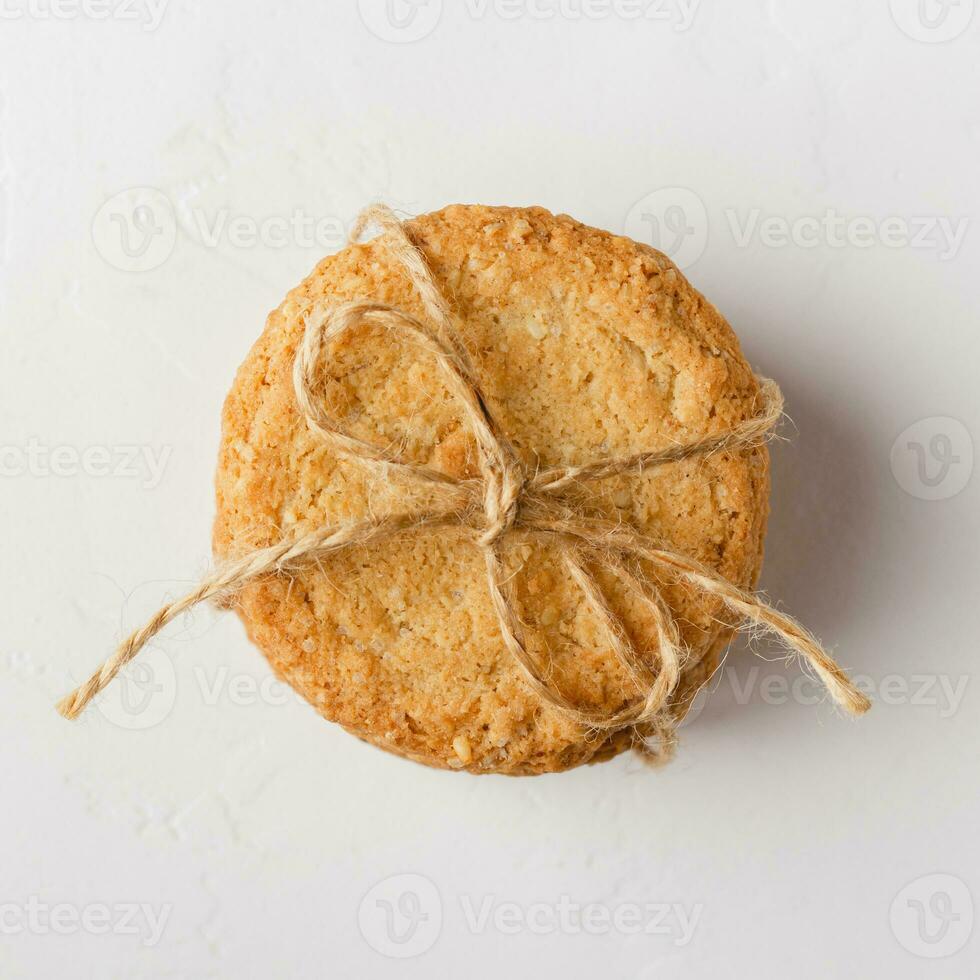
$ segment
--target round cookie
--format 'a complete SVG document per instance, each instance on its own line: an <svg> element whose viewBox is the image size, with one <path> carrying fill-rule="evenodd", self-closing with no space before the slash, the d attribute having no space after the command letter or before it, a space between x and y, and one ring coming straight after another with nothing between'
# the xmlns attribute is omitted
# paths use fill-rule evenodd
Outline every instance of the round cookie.
<svg viewBox="0 0 980 980"><path fill-rule="evenodd" d="M406 229L425 255L476 366L488 404L528 468L573 464L691 441L730 429L759 410L758 385L728 324L663 254L538 208L454 206L409 221ZM269 577L245 587L234 601L250 635L276 671L325 716L372 743L429 765L517 775L554 771L610 757L630 746L636 734L587 732L533 694L500 637L480 553L467 530L409 531L380 545L352 549L291 577ZM229 558L327 524L414 509L421 497L409 483L369 475L357 462L334 455L309 431L295 404L291 369L306 317L315 307L371 298L424 318L420 299L380 238L326 258L274 313L240 369L226 401L216 484L215 555ZM735 454L717 454L589 484L584 491L595 508L708 565L738 586L753 587L760 571L768 503L768 452L763 446ZM350 432L457 476L476 475L474 443L429 354L367 326L336 345L322 381L322 398ZM546 544L515 542L504 549L532 654L558 690L582 707L611 714L638 695L635 683L613 655L601 626ZM678 714L712 670L732 631L718 602L652 574L677 620L690 655L675 701ZM656 665L656 633L643 607L615 576L599 571L599 581L640 652Z"/></svg>

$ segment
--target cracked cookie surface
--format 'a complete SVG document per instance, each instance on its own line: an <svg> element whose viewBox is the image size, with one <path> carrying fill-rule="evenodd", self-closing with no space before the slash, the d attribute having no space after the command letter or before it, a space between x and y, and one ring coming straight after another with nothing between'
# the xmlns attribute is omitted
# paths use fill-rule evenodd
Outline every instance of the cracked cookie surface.
<svg viewBox="0 0 980 980"><path fill-rule="evenodd" d="M453 206L407 223L456 317L456 325L475 362L488 404L528 467L584 463L601 456L627 454L726 431L758 410L758 385L728 324L667 259L655 250L537 208ZM376 745L433 766L518 774L554 771L609 757L631 745L629 732L609 737L583 731L536 697L503 645L487 592L482 556L466 531L412 531L381 544L345 552L290 578L271 577L245 587L235 604L247 630L275 670L326 717ZM404 272L377 238L324 259L274 313L240 369L226 401L217 476L216 557L235 556L328 523L402 511L413 498L409 485L370 476L355 462L335 456L309 432L295 405L291 373L306 314L318 305L372 299L425 316ZM643 474L608 478L586 488L592 506L709 565L739 586L754 587L761 565L769 489L768 451L762 448L672 464ZM475 475L474 445L430 355L372 328L363 328L336 345L322 381L322 396L351 432L457 476ZM565 696L592 710L611 713L636 696L636 687L610 650L601 627L546 544L515 542L505 550L531 652ZM666 580L662 590L691 652L678 700L684 702L713 670L731 632L719 605ZM655 664L655 632L643 609L616 578L599 570L600 582L640 650Z"/></svg>

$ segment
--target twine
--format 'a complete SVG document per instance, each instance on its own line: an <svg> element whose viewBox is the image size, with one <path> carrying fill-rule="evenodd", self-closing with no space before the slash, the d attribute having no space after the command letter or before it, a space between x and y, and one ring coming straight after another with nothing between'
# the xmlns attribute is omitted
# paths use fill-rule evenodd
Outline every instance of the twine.
<svg viewBox="0 0 980 980"><path fill-rule="evenodd" d="M388 208L378 204L363 211L350 237L356 242L368 224L379 225L390 253L406 271L424 306L426 322L392 306L370 301L348 303L332 309L315 308L306 318L305 332L295 357L293 379L297 406L310 429L336 453L352 459L384 479L394 471L425 487L438 504L418 512L327 526L221 564L189 594L160 608L146 624L133 632L86 682L56 705L63 717L75 718L169 621L208 599L227 599L248 583L271 574L292 574L331 554L423 529L467 528L485 561L487 587L504 645L541 701L585 728L606 733L632 729L642 736L657 735L666 750L673 742L671 700L681 679L685 653L677 625L652 578L640 569L640 561L719 600L736 617L740 628L750 624L776 636L817 674L836 703L855 716L866 712L871 704L804 626L690 557L665 549L633 528L589 512L576 490L583 484L621 474L639 474L664 465L714 453L742 451L762 444L782 416L783 399L776 383L760 378L761 411L729 432L665 449L600 459L584 465L528 471L489 410L469 354L453 325L452 313L408 231ZM362 326L384 326L432 354L475 439L480 478L459 479L352 436L328 413L317 394L320 367L332 343ZM642 694L610 715L581 709L551 684L530 654L502 557L505 542L518 536L551 542L607 635L612 650ZM598 564L612 571L651 613L657 641L653 668L639 655L622 620L612 611L591 568Z"/></svg>

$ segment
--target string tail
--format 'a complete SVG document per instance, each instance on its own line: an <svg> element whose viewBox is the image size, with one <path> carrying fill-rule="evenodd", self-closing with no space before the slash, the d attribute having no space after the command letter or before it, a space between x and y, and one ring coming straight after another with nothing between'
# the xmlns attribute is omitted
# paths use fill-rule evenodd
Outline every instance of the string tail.
<svg viewBox="0 0 980 980"><path fill-rule="evenodd" d="M146 644L177 616L213 596L220 590L213 587L213 580L206 580L199 587L174 602L161 607L143 626L133 632L121 643L112 656L81 685L59 701L55 707L65 719L72 720L79 716L96 696L109 685L122 669L139 654Z"/></svg>
<svg viewBox="0 0 980 980"><path fill-rule="evenodd" d="M149 641L181 614L206 601L235 594L248 582L266 575L297 570L328 554L385 539L410 528L433 527L452 522L452 518L439 511L415 515L402 515L320 528L296 540L287 540L225 563L186 595L161 607L145 624L130 634L91 677L55 704L57 711L68 720L77 718L97 695L108 686L123 668L136 657Z"/></svg>
<svg viewBox="0 0 980 980"><path fill-rule="evenodd" d="M754 600L746 603L736 599L727 603L730 607L743 614L746 619L759 625L780 637L784 644L803 657L820 679L837 704L856 717L865 714L872 706L870 699L860 691L834 659L826 652L814 636L796 620L763 603Z"/></svg>
<svg viewBox="0 0 980 980"><path fill-rule="evenodd" d="M682 564L682 575L705 592L717 596L744 620L752 623L777 636L788 649L801 656L817 675L836 703L853 716L864 715L871 707L871 701L856 686L810 632L796 620L694 563L672 554L670 564Z"/></svg>

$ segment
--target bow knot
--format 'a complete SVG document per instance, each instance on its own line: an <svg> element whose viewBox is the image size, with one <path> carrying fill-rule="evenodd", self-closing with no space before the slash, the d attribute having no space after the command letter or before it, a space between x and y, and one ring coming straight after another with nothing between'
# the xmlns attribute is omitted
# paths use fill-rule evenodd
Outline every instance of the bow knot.
<svg viewBox="0 0 980 980"><path fill-rule="evenodd" d="M483 500L486 528L477 540L481 547L491 547L497 544L515 525L526 486L526 479L522 465L509 461L502 468L493 470L485 476Z"/></svg>
<svg viewBox="0 0 980 980"><path fill-rule="evenodd" d="M488 591L498 622L502 641L541 700L574 721L598 731L638 730L643 736L657 733L667 754L678 712L672 701L686 657L676 623L644 565L691 584L703 594L719 601L739 619L772 632L811 666L840 705L858 715L871 705L811 635L798 623L691 558L666 549L627 524L609 521L584 509L574 487L611 476L637 472L711 453L749 449L763 442L782 415L782 396L774 382L760 380L761 411L729 432L670 447L528 473L517 452L498 425L482 391L468 352L453 325L451 311L405 227L386 207L376 206L363 212L351 236L355 241L369 222L378 223L386 237L386 247L407 272L427 314L425 322L395 307L370 300L311 311L294 361L293 382L298 408L308 427L336 452L385 477L392 468L436 493L437 504L423 511L319 528L296 540L285 540L223 564L190 594L161 608L149 622L129 636L94 676L58 704L63 715L74 718L170 620L201 601L233 595L249 582L269 573L292 573L329 554L412 530L469 526L485 558ZM408 458L394 447L381 447L350 434L327 410L319 393L322 362L332 344L361 325L386 327L432 354L476 441L480 480L463 480ZM641 693L609 715L582 710L552 686L548 672L530 655L501 553L508 537L518 533L544 540L557 548L565 567L606 632L611 649ZM650 612L657 640L655 650L637 652L624 624L609 606L590 566L598 558Z"/></svg>

